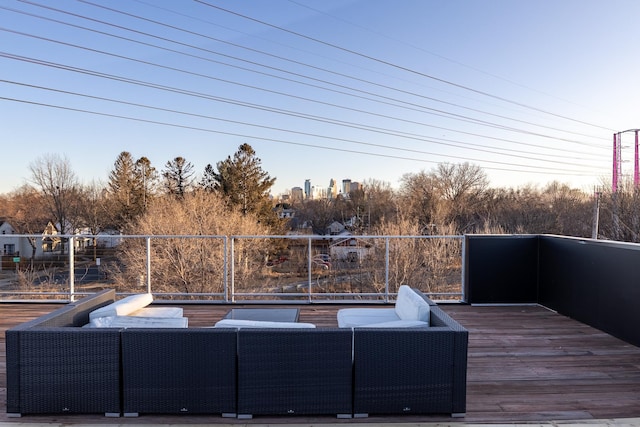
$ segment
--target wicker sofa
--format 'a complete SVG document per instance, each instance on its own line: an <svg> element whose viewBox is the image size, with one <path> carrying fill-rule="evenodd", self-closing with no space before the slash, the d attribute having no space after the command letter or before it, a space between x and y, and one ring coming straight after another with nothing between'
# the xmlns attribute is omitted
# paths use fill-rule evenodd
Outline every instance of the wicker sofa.
<svg viewBox="0 0 640 427"><path fill-rule="evenodd" d="M37 413L100 413L130 416L148 413L218 414L248 418L257 415L297 414L301 415L330 414L342 417L364 416L368 414L449 413L455 416L464 415L466 404L467 331L423 295L430 305L430 327L373 328L81 328L89 319L89 311L115 301L114 291L104 291L7 331L7 412L14 415Z"/></svg>

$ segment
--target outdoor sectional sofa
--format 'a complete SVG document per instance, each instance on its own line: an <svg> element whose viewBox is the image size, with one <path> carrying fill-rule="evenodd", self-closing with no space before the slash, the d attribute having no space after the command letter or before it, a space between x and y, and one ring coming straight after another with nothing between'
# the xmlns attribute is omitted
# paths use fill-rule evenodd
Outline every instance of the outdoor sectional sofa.
<svg viewBox="0 0 640 427"><path fill-rule="evenodd" d="M149 413L216 414L249 418L255 415L309 415L330 414L342 417L365 416L369 414L409 414L448 413L454 416L463 416L466 408L467 331L426 297L415 290L429 305L429 326L314 328L235 327L183 328L86 328L90 311L115 301L115 293L110 290L91 296L7 331L7 412L13 415L37 413L100 413L130 416Z"/></svg>

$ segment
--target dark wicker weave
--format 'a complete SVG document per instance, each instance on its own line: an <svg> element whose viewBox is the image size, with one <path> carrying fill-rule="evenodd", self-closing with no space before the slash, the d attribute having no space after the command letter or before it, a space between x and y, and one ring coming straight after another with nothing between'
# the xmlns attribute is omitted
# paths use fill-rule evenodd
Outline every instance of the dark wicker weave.
<svg viewBox="0 0 640 427"><path fill-rule="evenodd" d="M443 327L451 329L454 333L453 372L452 382L453 386L453 397L451 413L455 416L463 416L466 412L466 396L467 374L468 340L468 333L467 329L463 327L440 308L436 306L431 308L431 327Z"/></svg>
<svg viewBox="0 0 640 427"><path fill-rule="evenodd" d="M127 329L122 331L123 397L123 411L126 416L133 416L139 413L220 413L226 416L236 416L236 329L194 329Z"/></svg>
<svg viewBox="0 0 640 427"><path fill-rule="evenodd" d="M352 331L348 329L239 329L238 334L238 412L240 417L249 417L255 414L335 414L341 417L352 417Z"/></svg>
<svg viewBox="0 0 640 427"><path fill-rule="evenodd" d="M103 413L110 415L120 415L120 337L118 329L84 329L79 327L88 322L88 312L114 301L115 293L111 289L67 305L49 314L17 326L6 331L7 389L7 412L11 415L46 413Z"/></svg>
<svg viewBox="0 0 640 427"><path fill-rule="evenodd" d="M457 417L464 415L466 406L466 373L468 332L436 306L431 306L431 328L406 328L392 329L354 328L354 414L361 417L370 414L450 413Z"/></svg>
<svg viewBox="0 0 640 427"><path fill-rule="evenodd" d="M7 392L7 412L11 415L46 413L104 413L108 415L136 415L140 413L217 413L240 416L294 414L336 414L341 418L374 413L449 413L462 416L466 410L466 377L468 332L426 297L431 307L431 326L427 328L403 328L233 329L229 328L137 329L80 328L89 321L90 311L115 301L115 291L108 290L67 305L49 314L6 330Z"/></svg>

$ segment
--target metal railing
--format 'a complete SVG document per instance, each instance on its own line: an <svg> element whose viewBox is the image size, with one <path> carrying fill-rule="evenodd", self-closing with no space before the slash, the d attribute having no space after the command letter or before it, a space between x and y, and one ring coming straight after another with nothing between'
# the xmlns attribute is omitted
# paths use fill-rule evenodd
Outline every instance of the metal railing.
<svg viewBox="0 0 640 427"><path fill-rule="evenodd" d="M16 235L0 235L0 241L14 240L22 256L3 260L0 272L0 301L34 300L55 301L70 301L102 288L115 288L119 294L150 292L158 300L234 303L256 303L387 302L393 299L399 285L406 284L418 288L437 300L464 300L463 290L465 245L463 236L345 236L289 235L284 236L150 235ZM24 256L29 250L36 253L36 257ZM31 239L32 247L20 239Z"/></svg>

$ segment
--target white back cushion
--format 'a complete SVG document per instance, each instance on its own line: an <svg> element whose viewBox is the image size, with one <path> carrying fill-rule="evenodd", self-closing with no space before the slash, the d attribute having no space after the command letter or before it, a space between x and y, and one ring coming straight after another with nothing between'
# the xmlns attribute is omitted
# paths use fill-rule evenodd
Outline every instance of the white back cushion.
<svg viewBox="0 0 640 427"><path fill-rule="evenodd" d="M416 320L426 322L428 326L430 316L430 308L428 304L421 296L417 294L407 285L402 285L399 289L395 307L396 315L402 320Z"/></svg>
<svg viewBox="0 0 640 427"><path fill-rule="evenodd" d="M102 317L119 316L125 316L147 306L153 301L153 296L149 292L144 294L138 294L129 296L108 305L92 311L89 315L90 320Z"/></svg>
<svg viewBox="0 0 640 427"><path fill-rule="evenodd" d="M347 327L356 327L370 324L387 322L392 321L399 320L399 319L394 308L345 308L338 311L337 316L338 326L342 328Z"/></svg>

